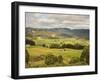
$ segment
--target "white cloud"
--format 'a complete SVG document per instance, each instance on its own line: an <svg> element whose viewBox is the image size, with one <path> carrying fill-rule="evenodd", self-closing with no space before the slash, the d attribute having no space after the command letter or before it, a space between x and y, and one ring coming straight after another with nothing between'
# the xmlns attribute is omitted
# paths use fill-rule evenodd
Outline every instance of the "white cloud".
<svg viewBox="0 0 100 81"><path fill-rule="evenodd" d="M79 29L77 28L82 29L88 29L89 27L89 15L78 15L72 14L74 15L70 14L52 14L48 13L50 14L42 13L34 13L26 12L26 27L41 28L69 28L73 29L71 28L75 29Z"/></svg>

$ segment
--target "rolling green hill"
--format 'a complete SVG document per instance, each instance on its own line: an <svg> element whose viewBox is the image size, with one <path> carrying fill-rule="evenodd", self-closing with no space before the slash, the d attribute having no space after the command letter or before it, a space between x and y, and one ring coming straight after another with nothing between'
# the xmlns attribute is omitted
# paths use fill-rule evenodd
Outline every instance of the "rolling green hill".
<svg viewBox="0 0 100 81"><path fill-rule="evenodd" d="M26 42L27 42L25 46L26 46L25 49L27 52L25 53L27 58L28 59L24 59L28 62L25 62L25 67L28 68L32 68L49 67L56 67L60 66L58 67L67 66L87 65L90 63L86 63L85 60L83 61L80 60L80 56L82 59L82 54L86 55L87 54L83 53L84 47L85 49L88 45L89 47L89 30L87 29L72 30L67 28L58 28L48 29L30 28L26 28ZM83 59L86 57L85 55ZM88 49L87 49L88 51L90 50Z"/></svg>
<svg viewBox="0 0 100 81"><path fill-rule="evenodd" d="M62 28L50 28L48 29L44 28L46 29L38 28L26 28L26 35L30 35L34 37L39 36L46 38L46 37L50 37L54 36L60 38L58 37L62 38L69 37L73 37L82 38L89 39L89 30L87 29L76 29Z"/></svg>

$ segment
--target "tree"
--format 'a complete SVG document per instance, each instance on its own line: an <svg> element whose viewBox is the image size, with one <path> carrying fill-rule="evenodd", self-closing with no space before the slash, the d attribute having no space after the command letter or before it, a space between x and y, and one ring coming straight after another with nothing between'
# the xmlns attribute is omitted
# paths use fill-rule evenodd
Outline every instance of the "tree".
<svg viewBox="0 0 100 81"><path fill-rule="evenodd" d="M45 64L50 65L55 64L57 61L57 57L56 56L52 54L48 54L47 56L46 54L45 60Z"/></svg>
<svg viewBox="0 0 100 81"><path fill-rule="evenodd" d="M31 45L35 45L35 41L34 41L27 39L26 38L25 43Z"/></svg>
<svg viewBox="0 0 100 81"><path fill-rule="evenodd" d="M80 57L80 60L86 62L88 65L89 63L89 46L86 46L83 50L83 51Z"/></svg>
<svg viewBox="0 0 100 81"><path fill-rule="evenodd" d="M73 50L73 45L71 44L64 44L63 43L62 48L72 48Z"/></svg>
<svg viewBox="0 0 100 81"><path fill-rule="evenodd" d="M63 63L63 58L60 54L58 57L58 63Z"/></svg>
<svg viewBox="0 0 100 81"><path fill-rule="evenodd" d="M25 51L25 61L28 65L29 61L29 54L26 48Z"/></svg>
<svg viewBox="0 0 100 81"><path fill-rule="evenodd" d="M83 49L84 47L84 46L78 43L77 42L74 46L74 49Z"/></svg>

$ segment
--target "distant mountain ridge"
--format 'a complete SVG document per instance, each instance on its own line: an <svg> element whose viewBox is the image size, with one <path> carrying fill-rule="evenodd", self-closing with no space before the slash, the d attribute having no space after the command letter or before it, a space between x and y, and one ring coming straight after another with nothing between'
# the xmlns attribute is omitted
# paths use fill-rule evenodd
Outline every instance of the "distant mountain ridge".
<svg viewBox="0 0 100 81"><path fill-rule="evenodd" d="M42 36L47 37L45 36L49 33L50 34L57 34L58 36L67 37L73 37L84 38L89 39L89 29L77 29L63 28L31 28L27 27L26 30L26 34L31 34L35 35L34 34L37 34L40 35L38 34L39 32L41 37ZM36 32L38 33L35 33L33 34L33 33L33 32L33 31Z"/></svg>

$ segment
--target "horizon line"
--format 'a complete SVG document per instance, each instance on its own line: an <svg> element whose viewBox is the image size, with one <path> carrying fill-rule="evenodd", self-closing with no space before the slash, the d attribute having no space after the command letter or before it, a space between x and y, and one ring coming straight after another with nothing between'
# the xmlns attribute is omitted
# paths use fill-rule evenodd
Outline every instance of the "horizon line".
<svg viewBox="0 0 100 81"><path fill-rule="evenodd" d="M46 28L42 27L24 27L27 28L31 28L44 29L50 29L59 28L57 29L63 28L67 28L72 30L73 29L90 29L88 28L78 28L66 27L53 27L55 28L51 27L44 27Z"/></svg>

